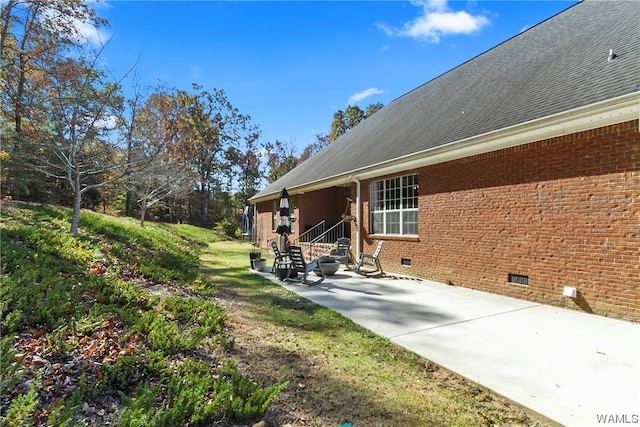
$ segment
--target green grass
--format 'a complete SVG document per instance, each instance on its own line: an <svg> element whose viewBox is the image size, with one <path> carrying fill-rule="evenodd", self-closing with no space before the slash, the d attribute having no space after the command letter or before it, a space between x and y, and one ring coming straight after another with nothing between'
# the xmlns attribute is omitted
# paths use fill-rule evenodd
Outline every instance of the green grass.
<svg viewBox="0 0 640 427"><path fill-rule="evenodd" d="M541 425L530 419L522 409L512 406L472 383L439 368L418 356L363 328L338 313L318 305L258 276L247 277L249 244L225 241L212 243L202 256L203 270L210 280L218 283L219 289L226 288L241 309L240 316L260 332L252 343L252 351L265 367L261 375L284 378L304 389L300 393L304 406L323 415L324 425L338 425L343 419L350 419L357 425L386 426L438 426ZM274 261L271 257L267 262L268 267Z"/></svg>
<svg viewBox="0 0 640 427"><path fill-rule="evenodd" d="M2 264L0 279L1 322L0 371L0 425L81 425L79 411L83 406L99 408L108 396L119 396L120 408L114 415L109 407L104 422L116 422L120 425L204 425L223 419L252 419L260 417L285 385L277 381L266 387L240 374L226 354L230 341L224 337L225 313L212 302L202 298L214 294L216 290L199 269L199 251L221 238L209 231L186 225L150 224L142 229L136 220L82 212L80 236L75 239L69 232L70 212L45 206L11 204L3 207L0 227ZM173 294L153 295L145 286L183 289L191 297ZM84 367L76 370L81 377L71 378L64 365ZM62 377L78 387L61 387ZM47 361L54 368L44 369L41 360ZM210 363L201 362L202 355L207 353Z"/></svg>
<svg viewBox="0 0 640 427"><path fill-rule="evenodd" d="M117 413L99 421L124 426L209 425L222 420L232 423L259 419L275 401L271 416L292 424L310 414L323 425L336 425L348 418L356 425L386 426L437 426L538 425L521 410L505 403L479 387L449 373L357 325L341 315L302 298L276 284L248 271L250 244L228 240L208 230L190 226L147 223L142 229L137 220L82 212L78 239L69 234L70 212L44 206L12 205L1 210L0 310L2 314L0 352L0 425L81 425L81 408L88 406L111 414L112 408L99 406L102 401L118 400ZM65 364L82 364L81 377L71 379L75 387L59 388ZM234 307L233 335L227 328L229 314L210 299L224 299ZM237 338L250 348L248 361L234 347ZM55 361L47 370L38 359ZM150 287L172 292L151 294ZM264 249L269 267L273 260ZM235 365L243 363L243 375Z"/></svg>

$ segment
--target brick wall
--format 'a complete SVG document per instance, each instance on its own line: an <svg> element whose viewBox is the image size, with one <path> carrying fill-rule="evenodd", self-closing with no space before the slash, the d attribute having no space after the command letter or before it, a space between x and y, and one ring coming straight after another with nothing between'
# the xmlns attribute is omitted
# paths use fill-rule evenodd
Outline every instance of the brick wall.
<svg viewBox="0 0 640 427"><path fill-rule="evenodd" d="M299 209L299 225L301 233L305 231L310 227L314 226L323 220L325 220L328 227L333 225L340 221L340 215L344 212L346 205L346 195L344 188L334 187L307 193L298 197L297 206Z"/></svg>
<svg viewBox="0 0 640 427"><path fill-rule="evenodd" d="M363 251L371 252L378 239L386 240L381 257L386 270L423 277L447 283L618 318L640 321L640 135L637 120L546 140L405 172L419 174L419 237L411 239L366 235L369 225L369 181L362 181ZM529 286L512 285L507 279L510 273L528 276ZM574 299L561 296L564 286L576 287L579 295ZM400 264L402 257L412 260L410 268Z"/></svg>
<svg viewBox="0 0 640 427"><path fill-rule="evenodd" d="M271 239L275 240L278 236L272 228L273 205L274 201L266 201L255 204L256 212L255 220L256 226L256 234L255 238L258 245L264 248L270 247L269 244L269 240Z"/></svg>
<svg viewBox="0 0 640 427"><path fill-rule="evenodd" d="M329 188L300 195L294 195L290 197L292 212L296 219L292 226L292 233L289 237L291 242L310 227L314 226L324 219L326 223L327 228L339 222L346 208L348 189L340 187ZM272 228L272 221L274 205L274 201L267 201L256 204L256 238L261 247L269 247L269 240L277 240L278 236ZM277 210L275 214L279 219Z"/></svg>

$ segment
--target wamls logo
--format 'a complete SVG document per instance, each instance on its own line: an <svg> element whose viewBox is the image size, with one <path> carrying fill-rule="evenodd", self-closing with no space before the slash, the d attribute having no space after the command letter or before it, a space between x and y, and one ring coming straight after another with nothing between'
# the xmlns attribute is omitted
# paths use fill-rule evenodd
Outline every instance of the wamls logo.
<svg viewBox="0 0 640 427"><path fill-rule="evenodd" d="M640 415L636 414L597 414L596 417L599 424L636 424L640 423Z"/></svg>

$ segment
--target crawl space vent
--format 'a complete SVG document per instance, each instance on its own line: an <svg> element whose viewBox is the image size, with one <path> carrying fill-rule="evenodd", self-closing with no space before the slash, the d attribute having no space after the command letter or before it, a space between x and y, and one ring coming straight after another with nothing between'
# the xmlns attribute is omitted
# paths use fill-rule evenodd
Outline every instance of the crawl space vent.
<svg viewBox="0 0 640 427"><path fill-rule="evenodd" d="M508 282L514 284L526 286L530 285L528 284L529 277L527 276L517 274L508 273Z"/></svg>

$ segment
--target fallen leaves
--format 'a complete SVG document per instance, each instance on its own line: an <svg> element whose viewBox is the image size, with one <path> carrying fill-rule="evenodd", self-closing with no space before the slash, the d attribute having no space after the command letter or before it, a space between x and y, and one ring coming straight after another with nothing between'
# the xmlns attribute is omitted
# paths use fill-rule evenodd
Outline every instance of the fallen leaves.
<svg viewBox="0 0 640 427"><path fill-rule="evenodd" d="M82 332L74 332L74 328L67 327L58 332L58 339L64 340L69 351L61 352L51 344L51 336L40 329L31 329L19 334L15 341L16 353L14 359L21 364L22 381L9 393L1 398L1 404L5 405L19 393L26 393L41 372L41 387L39 395L42 406L36 417L42 422L37 425L46 425L46 418L53 408L69 397L82 383L94 387L106 378L102 367L116 362L125 356L145 351L142 341L135 336L126 336L127 326L122 322L112 317L94 323L90 329L84 328ZM108 418L122 405L115 391L111 393L101 393L98 397L85 400L80 411L87 425L108 424Z"/></svg>

